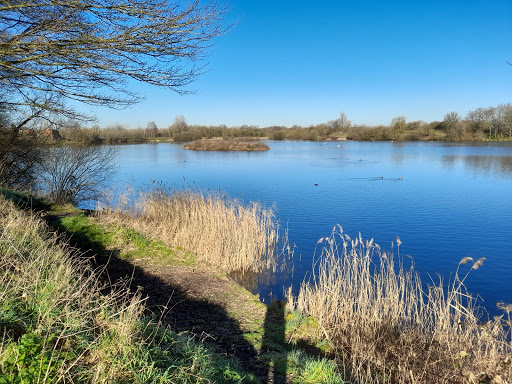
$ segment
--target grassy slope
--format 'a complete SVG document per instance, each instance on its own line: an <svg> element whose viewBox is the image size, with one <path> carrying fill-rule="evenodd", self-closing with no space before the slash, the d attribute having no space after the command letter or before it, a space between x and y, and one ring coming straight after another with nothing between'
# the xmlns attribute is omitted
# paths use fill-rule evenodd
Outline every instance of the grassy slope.
<svg viewBox="0 0 512 384"><path fill-rule="evenodd" d="M31 213L22 212L0 196L2 261L0 268L1 287L0 296L0 326L4 335L0 347L0 383L29 381L56 382L67 380L78 382L221 382L260 382L262 377L243 370L236 355L227 356L216 344L200 340L189 333L178 333L162 325L157 318L148 314L139 294L128 293L123 287L105 290L89 262L73 252L50 232L44 224ZM283 324L270 321L274 309L265 307L254 296L231 281L221 285L222 292L215 295L216 305L224 305L228 317L238 324L243 338L258 352L256 365L289 382L304 383L341 381L334 364L327 360L310 356L298 347L303 344L318 351L326 346L313 336L318 328L314 321L289 312ZM144 267L145 272L152 273L166 267L209 274L208 281L228 281L227 277L214 268L204 268L198 264L194 255L182 249L166 247L163 243L146 238L132 229L89 217L69 207L57 209L32 198L4 191L9 198L26 207L43 209L50 220L68 233L81 248L88 245L94 254L110 252L120 259ZM13 268L24 273L13 274ZM282 313L278 306L275 313Z"/></svg>
<svg viewBox="0 0 512 384"><path fill-rule="evenodd" d="M9 202L0 197L0 231L2 261L0 265L1 290L0 295L0 324L3 336L0 348L0 383L47 382L145 383L174 381L179 382L256 382L255 378L240 371L235 362L224 358L188 335L179 335L158 323L157 319L147 315L139 294L130 294L121 285L105 294L99 293L104 287L89 266L89 262L72 251L50 232L44 223L32 214L18 210Z"/></svg>

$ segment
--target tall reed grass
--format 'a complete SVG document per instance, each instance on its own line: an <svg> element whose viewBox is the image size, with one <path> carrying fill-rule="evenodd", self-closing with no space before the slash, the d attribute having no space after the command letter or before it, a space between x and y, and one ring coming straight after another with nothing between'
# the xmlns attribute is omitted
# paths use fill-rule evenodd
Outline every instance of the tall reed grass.
<svg viewBox="0 0 512 384"><path fill-rule="evenodd" d="M117 208L117 217L123 219L125 223L148 236L160 239L172 247L180 246L195 253L200 260L214 264L229 272L234 271L251 272L276 271L285 260L281 256L290 254L286 231L281 228L272 209L267 209L256 203L244 204L237 200L228 199L216 194L205 195L195 191L178 191L171 193L160 189L147 193L142 193L133 204L120 203Z"/></svg>
<svg viewBox="0 0 512 384"><path fill-rule="evenodd" d="M424 286L413 266L407 269L389 253L385 253L372 241L364 241L360 236L352 240L338 225L329 237L321 239L322 253L316 263L311 281L302 283L298 296L289 295L290 304L305 314L315 317L326 337L335 345L339 359L345 370L347 376L360 383L512 383L512 345L510 339L511 306L502 305L505 314L486 322L481 322L476 301L466 290L464 282L469 272L462 273L463 264L470 263L469 271L477 269L483 263L483 259L475 261L468 257L461 261L452 282L445 286L441 279L435 284ZM397 237L398 248L401 243Z"/></svg>

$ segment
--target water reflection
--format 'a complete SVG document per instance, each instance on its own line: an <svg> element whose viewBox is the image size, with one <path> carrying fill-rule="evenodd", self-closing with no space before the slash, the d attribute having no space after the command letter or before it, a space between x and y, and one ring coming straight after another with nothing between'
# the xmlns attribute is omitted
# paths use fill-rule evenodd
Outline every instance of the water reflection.
<svg viewBox="0 0 512 384"><path fill-rule="evenodd" d="M258 272L249 270L243 271L239 270L230 272L229 275L233 280L254 294L258 294L261 301L268 304L272 303L283 298L285 288L282 284L284 281L293 281L293 264L289 263L284 263L279 270L268 269Z"/></svg>
<svg viewBox="0 0 512 384"><path fill-rule="evenodd" d="M160 152L157 147L158 143L151 143L146 149L146 150L148 153L148 158L152 161L156 163L160 160Z"/></svg>
<svg viewBox="0 0 512 384"><path fill-rule="evenodd" d="M176 163L186 163L188 159L188 156L189 152L185 150L175 150L177 151L172 151L172 154Z"/></svg>
<svg viewBox="0 0 512 384"><path fill-rule="evenodd" d="M260 285L269 286L276 283L276 274L269 270L263 272L245 271L239 270L230 272L229 275L232 279L254 294L258 294L258 286Z"/></svg>
<svg viewBox="0 0 512 384"><path fill-rule="evenodd" d="M461 163L468 167L484 173L494 172L499 173L512 173L512 156L480 156L476 155L458 156L452 156L443 156L443 164L451 170L455 164Z"/></svg>
<svg viewBox="0 0 512 384"><path fill-rule="evenodd" d="M392 162L397 165L402 165L404 163L405 157L403 154L396 154L391 157Z"/></svg>

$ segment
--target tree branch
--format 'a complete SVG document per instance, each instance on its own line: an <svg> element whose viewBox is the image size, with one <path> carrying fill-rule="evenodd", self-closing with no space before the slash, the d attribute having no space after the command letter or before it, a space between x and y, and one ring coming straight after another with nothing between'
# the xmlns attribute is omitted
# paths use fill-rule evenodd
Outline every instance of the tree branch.
<svg viewBox="0 0 512 384"><path fill-rule="evenodd" d="M125 107L141 100L128 86L128 79L166 88L179 93L188 93L187 86L206 70L204 65L194 64L203 60L208 54L214 38L224 34L228 28L223 28L221 22L227 11L213 0L203 3L195 0L183 7L176 3L163 0L64 0L57 1L34 0L26 2L12 1L0 1L0 87L9 97L10 105L25 106L28 99L37 99L42 94L49 98L53 95L94 105L113 107Z"/></svg>

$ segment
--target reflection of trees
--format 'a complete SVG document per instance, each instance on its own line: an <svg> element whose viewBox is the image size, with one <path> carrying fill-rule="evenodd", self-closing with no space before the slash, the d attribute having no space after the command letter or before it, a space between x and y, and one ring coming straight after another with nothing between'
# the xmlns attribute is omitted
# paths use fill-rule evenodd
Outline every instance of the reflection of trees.
<svg viewBox="0 0 512 384"><path fill-rule="evenodd" d="M407 142L397 141L393 141L392 144L393 151L391 153L391 160L394 164L401 165L403 164L405 160L405 156L404 152L406 149L408 144Z"/></svg>
<svg viewBox="0 0 512 384"><path fill-rule="evenodd" d="M452 167L456 162L461 161L464 165L468 166L477 170L481 170L487 172L512 173L512 156L474 156L443 156L443 164L446 166Z"/></svg>
<svg viewBox="0 0 512 384"><path fill-rule="evenodd" d="M394 154L391 156L391 160L394 164L398 165L402 165L404 163L405 157L402 153L398 153L400 154Z"/></svg>
<svg viewBox="0 0 512 384"><path fill-rule="evenodd" d="M183 150L180 148L181 149L172 152L172 154L174 157L174 161L178 163L185 163L188 159L188 155L187 151Z"/></svg>

